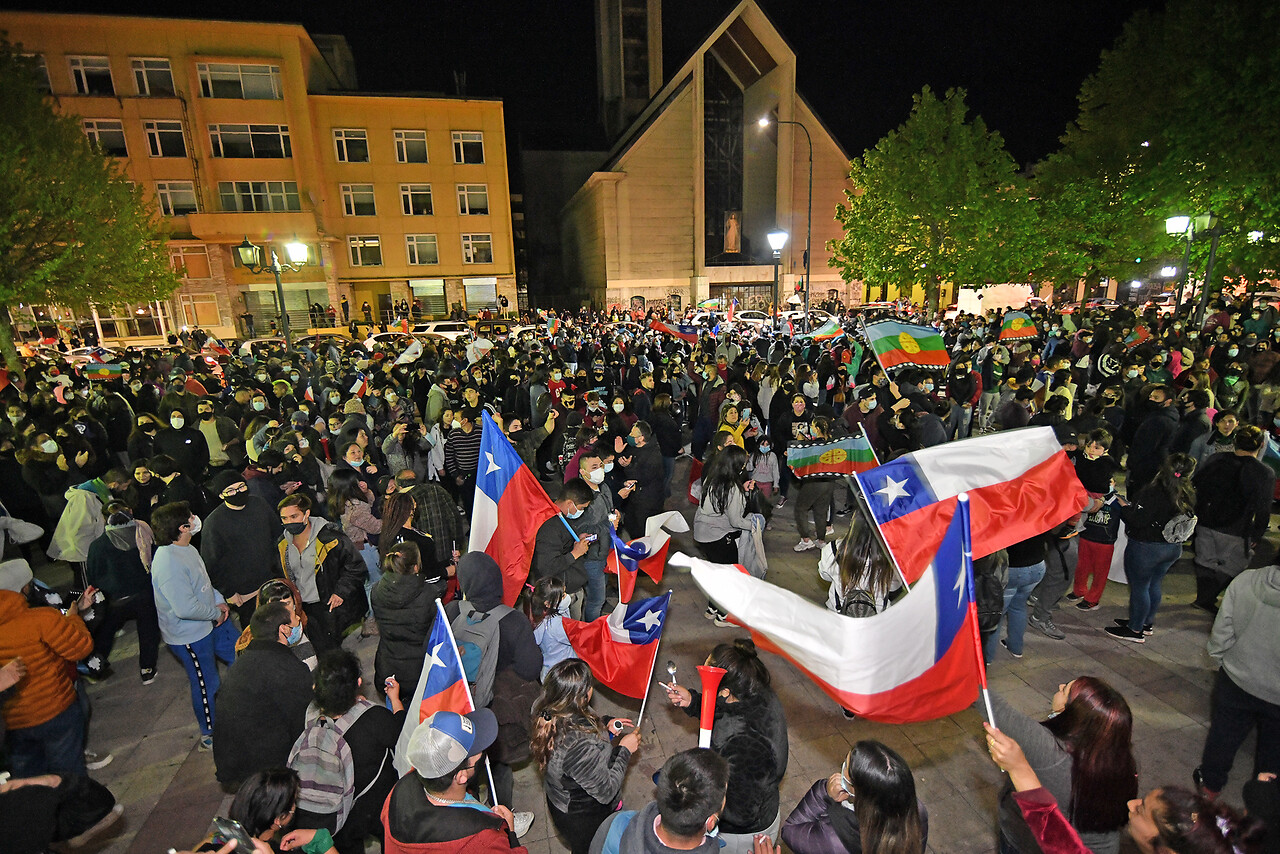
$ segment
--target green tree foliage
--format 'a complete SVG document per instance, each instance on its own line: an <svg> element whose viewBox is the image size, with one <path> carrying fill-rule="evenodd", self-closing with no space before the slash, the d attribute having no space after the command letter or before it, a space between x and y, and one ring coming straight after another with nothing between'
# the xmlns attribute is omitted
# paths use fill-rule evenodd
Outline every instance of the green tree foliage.
<svg viewBox="0 0 1280 854"><path fill-rule="evenodd" d="M967 118L964 90L950 90L939 100L927 86L915 98L908 120L851 163L852 190L846 190L846 203L837 207L836 218L844 228L844 237L830 242L831 263L846 281L861 279L868 288L893 285L909 293L912 286L923 285L928 306L936 310L941 282L960 284L1014 281L1026 273L1036 252L1035 209L1018 171L999 134L989 131L980 117Z"/></svg>
<svg viewBox="0 0 1280 854"><path fill-rule="evenodd" d="M168 297L179 282L167 263L162 234L155 211L112 159L105 157L88 142L77 118L55 114L49 101L39 92L33 64L8 44L0 44L0 347L10 368L19 366L8 309L22 304L114 304Z"/></svg>

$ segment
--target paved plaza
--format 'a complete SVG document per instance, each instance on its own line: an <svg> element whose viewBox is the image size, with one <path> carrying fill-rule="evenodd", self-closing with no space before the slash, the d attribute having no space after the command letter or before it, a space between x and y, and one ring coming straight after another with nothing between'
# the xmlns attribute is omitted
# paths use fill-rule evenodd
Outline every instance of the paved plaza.
<svg viewBox="0 0 1280 854"><path fill-rule="evenodd" d="M1022 710L1038 717L1048 712L1051 696L1059 684L1085 673L1105 679L1125 695L1135 714L1135 747L1143 790L1166 783L1188 786L1206 733L1213 669L1204 649L1211 616L1189 606L1195 590L1189 559L1183 559L1169 575L1155 633L1144 645L1124 644L1101 631L1128 611L1125 585L1109 584L1100 609L1085 613L1067 605L1054 618L1068 637L1056 642L1028 627L1024 659L1015 660L1001 648L990 670L992 688ZM112 789L125 811L117 832L90 852L157 854L199 843L215 815L224 814L230 799L215 783L212 755L196 750L197 735L185 673L171 655L162 650L157 680L148 687L137 681L137 637L130 623L113 654L114 677L88 688L94 704L89 749L114 754L114 762L93 775ZM973 709L932 722L895 726L845 719L836 705L782 659L764 655L790 724L790 762L781 792L784 819L814 781L836 771L849 748L860 739L878 739L899 752L913 768L919 795L930 811L929 851L960 854L995 851L996 799L1002 776L986 755L978 712ZM681 683L696 683L695 668L715 644L743 634L738 628L720 628L702 617L706 604L687 572L669 566L664 585L674 590L668 626L661 645L659 672L668 658L677 664ZM624 784L624 805L634 809L651 799L652 775L672 753L697 745L696 720L670 707L659 689L643 722L644 741ZM817 575L817 552L793 553L797 537L790 505L777 512L765 536L770 563L769 580L821 602L827 590ZM522 841L532 854L561 854L568 849L554 836L536 769L531 765L516 770L516 809L533 810L538 818ZM1242 749L1224 798L1239 805L1243 776L1251 766L1252 738ZM601 689L595 702L601 711L635 717L639 704ZM357 634L347 638L371 677L376 638L360 640ZM69 579L65 564L38 569L41 579L55 583ZM1269 563L1275 544L1274 525L1255 565ZM676 536L671 549L692 550L690 534ZM636 595L650 595L654 588L643 576ZM684 483L688 466L678 465L675 483ZM682 496L668 506L692 510Z"/></svg>

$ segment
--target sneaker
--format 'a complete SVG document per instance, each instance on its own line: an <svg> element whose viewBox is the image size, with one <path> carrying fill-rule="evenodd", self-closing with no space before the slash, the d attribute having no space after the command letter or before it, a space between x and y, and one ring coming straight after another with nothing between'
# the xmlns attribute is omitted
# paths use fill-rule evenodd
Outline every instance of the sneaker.
<svg viewBox="0 0 1280 854"><path fill-rule="evenodd" d="M848 709L842 707L842 713L845 719L849 720L853 720L857 718L856 714Z"/></svg>
<svg viewBox="0 0 1280 854"><path fill-rule="evenodd" d="M207 752L211 750L213 746L213 738L211 734L209 735L202 735L199 740L198 749L201 752Z"/></svg>
<svg viewBox="0 0 1280 854"><path fill-rule="evenodd" d="M1010 650L1007 643L1007 639L1000 639L1000 645L1006 649L1015 659L1021 659L1024 655L1021 653L1017 653Z"/></svg>
<svg viewBox="0 0 1280 854"><path fill-rule="evenodd" d="M82 674L93 680L102 680L110 677L113 672L107 660L102 656L94 653L83 661L83 670L79 670Z"/></svg>
<svg viewBox="0 0 1280 854"><path fill-rule="evenodd" d="M713 624L719 627L733 627L734 625L728 618L727 614L723 612L717 612L715 617L713 619Z"/></svg>
<svg viewBox="0 0 1280 854"><path fill-rule="evenodd" d="M1087 600L1082 598L1077 602L1076 606L1077 610L1084 611L1092 611L1100 608L1100 603L1091 603Z"/></svg>
<svg viewBox="0 0 1280 854"><path fill-rule="evenodd" d="M1064 598L1068 601L1072 602L1076 602L1084 598L1083 596L1077 595L1073 593L1067 593Z"/></svg>
<svg viewBox="0 0 1280 854"><path fill-rule="evenodd" d="M84 754L85 767L89 770L98 770L107 766L113 761L113 754L107 753L101 755L95 752L86 750Z"/></svg>
<svg viewBox="0 0 1280 854"><path fill-rule="evenodd" d="M1123 626L1111 626L1104 629L1107 634L1117 639L1140 644L1145 642L1145 638L1144 633L1133 631L1127 625Z"/></svg>
<svg viewBox="0 0 1280 854"><path fill-rule="evenodd" d="M92 826L80 834L65 841L61 844L70 850L86 846L98 836L118 822L124 810L123 806L117 802L105 816Z"/></svg>
<svg viewBox="0 0 1280 854"><path fill-rule="evenodd" d="M156 668L140 668L140 677L143 685L150 685L155 681L156 675Z"/></svg>
<svg viewBox="0 0 1280 854"><path fill-rule="evenodd" d="M1192 779L1198 792L1205 797L1211 800L1215 800L1219 796L1220 792L1209 789L1204 785L1201 768L1197 767L1192 771Z"/></svg>
<svg viewBox="0 0 1280 854"><path fill-rule="evenodd" d="M1052 639L1058 640L1065 639L1066 635L1052 620L1051 618L1047 618L1043 621L1031 615L1028 620L1031 625L1040 631L1046 636Z"/></svg>
<svg viewBox="0 0 1280 854"><path fill-rule="evenodd" d="M781 495L775 505L776 508L782 508L786 503L786 497Z"/></svg>
<svg viewBox="0 0 1280 854"><path fill-rule="evenodd" d="M1154 634L1153 624L1148 624L1143 626L1143 636L1150 636ZM1115 625L1122 627L1127 629L1129 624L1127 619L1118 619L1120 618L1114 620Z"/></svg>
<svg viewBox="0 0 1280 854"><path fill-rule="evenodd" d="M514 826L512 829L517 838L521 837L527 833L534 821L535 817L533 812L529 811L513 811Z"/></svg>
<svg viewBox="0 0 1280 854"><path fill-rule="evenodd" d="M717 609L713 606L708 606L704 612L704 618L710 620L715 620L719 613Z"/></svg>
<svg viewBox="0 0 1280 854"><path fill-rule="evenodd" d="M793 547L793 551L798 552L802 552L816 548L819 546L819 542L815 540L807 538L803 538Z"/></svg>

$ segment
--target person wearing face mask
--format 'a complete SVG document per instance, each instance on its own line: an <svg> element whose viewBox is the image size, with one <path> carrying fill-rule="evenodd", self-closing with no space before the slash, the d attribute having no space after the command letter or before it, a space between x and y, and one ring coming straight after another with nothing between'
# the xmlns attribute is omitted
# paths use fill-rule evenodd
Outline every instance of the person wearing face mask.
<svg viewBox="0 0 1280 854"><path fill-rule="evenodd" d="M700 379L696 405L691 451L695 459L703 459L715 427L720 417L719 410L727 394L727 386L714 365L709 363L703 365L699 370Z"/></svg>
<svg viewBox="0 0 1280 854"><path fill-rule="evenodd" d="M303 494L285 497L277 507L284 532L276 544L277 555L273 569L279 575L290 579L298 588L308 620L308 633L319 653L339 647L346 627L362 620L367 610L365 587L368 568L359 551L342 529L340 523L329 522L312 514L312 502Z"/></svg>
<svg viewBox="0 0 1280 854"><path fill-rule="evenodd" d="M204 435L201 431L187 424L187 416L182 409L175 408L168 411L169 428L159 430L155 442L156 455L164 454L172 458L182 473L194 481L201 480L210 459L209 447Z"/></svg>
<svg viewBox="0 0 1280 854"><path fill-rule="evenodd" d="M279 601L266 603L254 611L249 626L251 640L222 679L217 697L213 755L217 779L226 791L235 791L249 777L260 771L287 766L292 746L306 725L306 713L313 696L311 671L291 652L291 645L301 639L303 628L298 616Z"/></svg>
<svg viewBox="0 0 1280 854"><path fill-rule="evenodd" d="M208 398L203 398L198 401L196 412L197 421L195 425L204 438L209 451L209 467L212 472L231 468L238 469L243 467L245 455L244 440L234 422L228 417L216 414L213 401Z"/></svg>
<svg viewBox="0 0 1280 854"><path fill-rule="evenodd" d="M615 511L613 492L606 482L605 449L598 447L582 452L579 458L579 480L594 494L582 515L568 522L580 539L590 539L590 544L586 552L584 566L587 572L587 589L582 618L589 622L601 614L605 598L605 577L604 572L608 551L612 547L611 527L616 527L620 520L620 514Z"/></svg>
<svg viewBox="0 0 1280 854"><path fill-rule="evenodd" d="M247 627L256 605L255 598L261 585L271 577L276 563L276 544L281 532L279 517L274 507L258 495L252 494L244 477L236 472L221 472L209 484L210 491L222 502L208 514L202 526L200 553L212 583L234 611L241 627Z"/></svg>
<svg viewBox="0 0 1280 854"><path fill-rule="evenodd" d="M200 730L199 749L206 751L212 749L215 714L214 701L220 685L217 660L230 664L234 659L238 631L228 619L230 610L223 597L213 586L198 551L191 543L192 537L201 530L201 521L185 501L158 506L152 515L155 540L158 547L153 558L151 580L162 639L184 667L189 678L193 711Z"/></svg>
<svg viewBox="0 0 1280 854"><path fill-rule="evenodd" d="M1251 394L1251 387L1244 364L1233 357L1227 365L1220 378L1213 386L1213 390L1215 402L1219 409L1228 409L1238 412L1243 412Z"/></svg>
<svg viewBox="0 0 1280 854"><path fill-rule="evenodd" d="M473 408L463 408L455 415L456 427L448 435L445 445L445 470L456 499L464 509L464 515L469 518L474 500L475 481L482 435L480 410Z"/></svg>
<svg viewBox="0 0 1280 854"><path fill-rule="evenodd" d="M1178 413L1173 405L1174 399L1171 388L1165 386L1153 386L1148 390L1149 413L1134 433L1128 456L1129 473L1126 484L1127 493L1131 497L1153 479L1160 466L1170 454L1170 446L1178 427Z"/></svg>
<svg viewBox="0 0 1280 854"><path fill-rule="evenodd" d="M565 593L572 598L572 613L580 617L589 574L586 564L586 556L592 543L588 535L578 535L571 526L581 519L597 494L580 478L565 483L555 504L559 512L542 523L536 535L530 573L531 580L537 582L547 578L556 578L562 583Z"/></svg>
<svg viewBox="0 0 1280 854"><path fill-rule="evenodd" d="M163 483L164 487L158 499L160 505L183 501L187 502L193 512L203 516L207 510L204 493L199 484L178 469L177 462L172 458L162 453L148 461L148 468L154 477Z"/></svg>

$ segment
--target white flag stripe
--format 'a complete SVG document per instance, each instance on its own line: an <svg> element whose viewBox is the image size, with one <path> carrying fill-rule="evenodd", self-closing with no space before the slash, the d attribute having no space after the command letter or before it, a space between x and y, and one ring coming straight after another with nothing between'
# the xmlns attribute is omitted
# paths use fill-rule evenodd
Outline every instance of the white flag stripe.
<svg viewBox="0 0 1280 854"><path fill-rule="evenodd" d="M643 544L646 548L648 554L652 555L664 545L670 538L670 533L677 533L688 532L690 529L687 521L679 511L668 511L648 517L645 524L645 535L634 541Z"/></svg>
<svg viewBox="0 0 1280 854"><path fill-rule="evenodd" d="M478 484L475 488L468 551L485 551L498 527L498 508L496 504Z"/></svg>
<svg viewBox="0 0 1280 854"><path fill-rule="evenodd" d="M1062 448L1051 427L1036 427L1002 432L968 439L963 442L963 457L956 453L958 446L954 444L943 444L915 451L912 456L937 498L942 500L956 496L961 492L994 485L1017 479L1036 466L1048 460Z"/></svg>
<svg viewBox="0 0 1280 854"><path fill-rule="evenodd" d="M668 563L691 566L693 578L706 595L741 622L765 636L817 678L841 691L867 695L888 691L924 674L935 662L937 619L936 592L932 565L904 597L887 610L871 617L857 618L841 616L794 593L730 568L676 553Z"/></svg>

